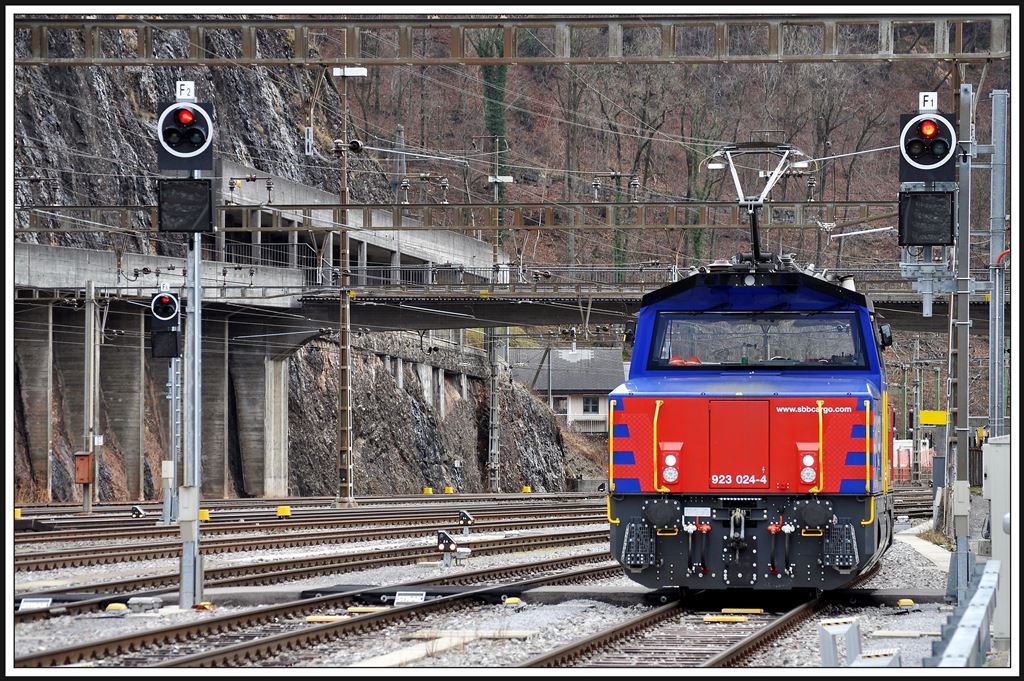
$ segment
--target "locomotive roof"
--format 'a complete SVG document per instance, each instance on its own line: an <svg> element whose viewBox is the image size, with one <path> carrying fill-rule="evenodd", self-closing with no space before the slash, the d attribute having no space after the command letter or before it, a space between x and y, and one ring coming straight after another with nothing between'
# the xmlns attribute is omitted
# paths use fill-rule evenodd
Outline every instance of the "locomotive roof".
<svg viewBox="0 0 1024 681"><path fill-rule="evenodd" d="M810 289L856 306L865 307L873 311L871 301L865 295L802 272L766 272L728 271L722 272L698 273L647 294L642 298L641 307L645 307L696 289L730 287L749 291L753 288L780 288L794 291L801 288ZM754 283L749 285L747 277L754 277Z"/></svg>

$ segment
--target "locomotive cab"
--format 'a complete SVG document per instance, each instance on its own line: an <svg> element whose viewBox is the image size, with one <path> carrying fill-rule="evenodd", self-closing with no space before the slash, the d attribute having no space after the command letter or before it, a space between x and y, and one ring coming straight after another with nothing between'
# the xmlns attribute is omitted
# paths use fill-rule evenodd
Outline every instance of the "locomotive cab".
<svg viewBox="0 0 1024 681"><path fill-rule="evenodd" d="M645 296L639 314L628 381L609 394L609 514L613 554L631 578L647 587L788 589L807 588L839 588L872 566L891 542L893 512L886 472L891 430L885 379L870 301L859 293L802 272L760 272L736 267L731 271L696 274Z"/></svg>

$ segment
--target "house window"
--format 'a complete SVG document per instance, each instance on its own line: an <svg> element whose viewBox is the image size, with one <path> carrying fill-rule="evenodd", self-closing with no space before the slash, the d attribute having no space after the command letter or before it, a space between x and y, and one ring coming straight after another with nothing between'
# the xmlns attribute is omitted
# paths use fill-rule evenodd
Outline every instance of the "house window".
<svg viewBox="0 0 1024 681"><path fill-rule="evenodd" d="M558 414L566 414L567 410L567 398L563 396L564 397L553 397L553 411Z"/></svg>
<svg viewBox="0 0 1024 681"><path fill-rule="evenodd" d="M599 413L599 398L595 397L583 397L583 407L582 412L585 414L595 414Z"/></svg>

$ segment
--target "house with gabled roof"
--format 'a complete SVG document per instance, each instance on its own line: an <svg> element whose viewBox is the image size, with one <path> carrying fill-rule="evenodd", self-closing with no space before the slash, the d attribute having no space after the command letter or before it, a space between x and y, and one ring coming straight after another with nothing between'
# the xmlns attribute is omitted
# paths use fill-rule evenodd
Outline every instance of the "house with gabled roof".
<svg viewBox="0 0 1024 681"><path fill-rule="evenodd" d="M509 348L509 360L514 379L528 387L543 399L548 400L553 411L568 425L581 432L607 435L607 409L609 392L625 381L621 347L593 347L586 348Z"/></svg>

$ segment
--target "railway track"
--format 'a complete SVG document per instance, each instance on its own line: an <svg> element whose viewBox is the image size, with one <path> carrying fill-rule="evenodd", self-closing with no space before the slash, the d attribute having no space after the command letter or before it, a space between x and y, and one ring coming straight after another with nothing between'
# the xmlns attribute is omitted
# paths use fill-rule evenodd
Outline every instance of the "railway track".
<svg viewBox="0 0 1024 681"><path fill-rule="evenodd" d="M411 526L395 526L364 530L292 533L270 536L210 540L200 543L200 553L204 555L354 542L359 541L418 537L438 526L436 522L428 527L422 524ZM23 554L15 557L14 565L16 571L37 571L179 557L182 551L180 542L131 544L100 549L95 547ZM604 521L604 514L580 515L570 514L559 516L549 515L542 519L507 520L476 522L473 526L477 532L493 532L542 527L587 524ZM439 529L458 531L457 521L448 517Z"/></svg>
<svg viewBox="0 0 1024 681"><path fill-rule="evenodd" d="M94 666L227 666L250 663L275 654L352 634L371 632L398 622L418 619L471 606L480 598L543 585L572 583L601 579L618 574L622 570L603 550L578 556L458 574L448 578L411 581L390 588L397 588L428 584L474 584L540 572L545 574L498 585L481 586L466 592L319 625L308 624L304 618L310 614L347 615L346 609L355 603L360 592L348 592L253 609L237 614L214 617L190 623L116 637L15 658L15 667L43 667L90 664ZM578 566L593 563L598 565L582 568Z"/></svg>
<svg viewBox="0 0 1024 681"><path fill-rule="evenodd" d="M489 502L507 503L512 502L537 502L560 503L590 499L603 504L603 496L587 493L558 493L503 494L495 493L434 494L356 497L356 507L352 509L334 509L335 497L310 497L203 499L202 508L214 509L265 508L269 510L281 505L289 505L294 509L331 509L345 511L359 510L367 508L409 505L420 507L438 505ZM130 517L131 508L136 505L147 512L148 516L160 516L163 502L155 501L100 503L94 504L92 515L82 515L82 504L70 503L18 504L23 517L42 517L75 514L79 520L100 519L116 514Z"/></svg>
<svg viewBox="0 0 1024 681"><path fill-rule="evenodd" d="M256 564L204 570L204 588L229 586L265 585L391 565L413 564L420 560L436 559L438 555L435 544L422 547L410 547L263 562ZM178 571L154 576L84 585L73 588L74 593L102 594L93 597L38 609L15 612L15 623L82 613L101 608L112 602L126 602L132 596L151 596L174 592L180 579ZM591 531L523 536L491 540L462 541L459 545L470 548L477 555L608 541L607 529ZM71 589L57 589L21 594L21 598L51 596L68 593Z"/></svg>
<svg viewBox="0 0 1024 681"><path fill-rule="evenodd" d="M360 512L355 511L296 514L289 518L279 519L270 510L240 518L205 521L200 525L202 536L257 531L287 531L355 527L387 523L395 525L446 523L457 517L457 511L427 508L415 510L382 509ZM128 539L177 538L181 535L178 525L155 525L150 521L141 526L124 527L128 524L135 525L136 519L126 520L122 519L101 530L89 531L81 529L23 532L16 531L14 541L16 547L55 542L104 541ZM544 504L526 506L460 505L458 510L469 510L477 520L505 518L543 518L591 512L604 507L596 503L573 503L560 505Z"/></svg>
<svg viewBox="0 0 1024 681"><path fill-rule="evenodd" d="M826 605L837 594L822 594L805 600L780 615L761 613L741 614L744 621L730 622L704 621L707 616L720 616L722 611L692 610L679 599L632 619L609 627L590 636L524 662L521 667L636 667L638 660L643 660L646 667L721 667L733 665L802 622ZM862 584L877 573L877 566L859 578L852 584ZM709 599L716 595L707 593Z"/></svg>
<svg viewBox="0 0 1024 681"><path fill-rule="evenodd" d="M894 511L897 516L906 515L912 518L928 517L932 515L933 490L929 488L896 488L894 492Z"/></svg>

